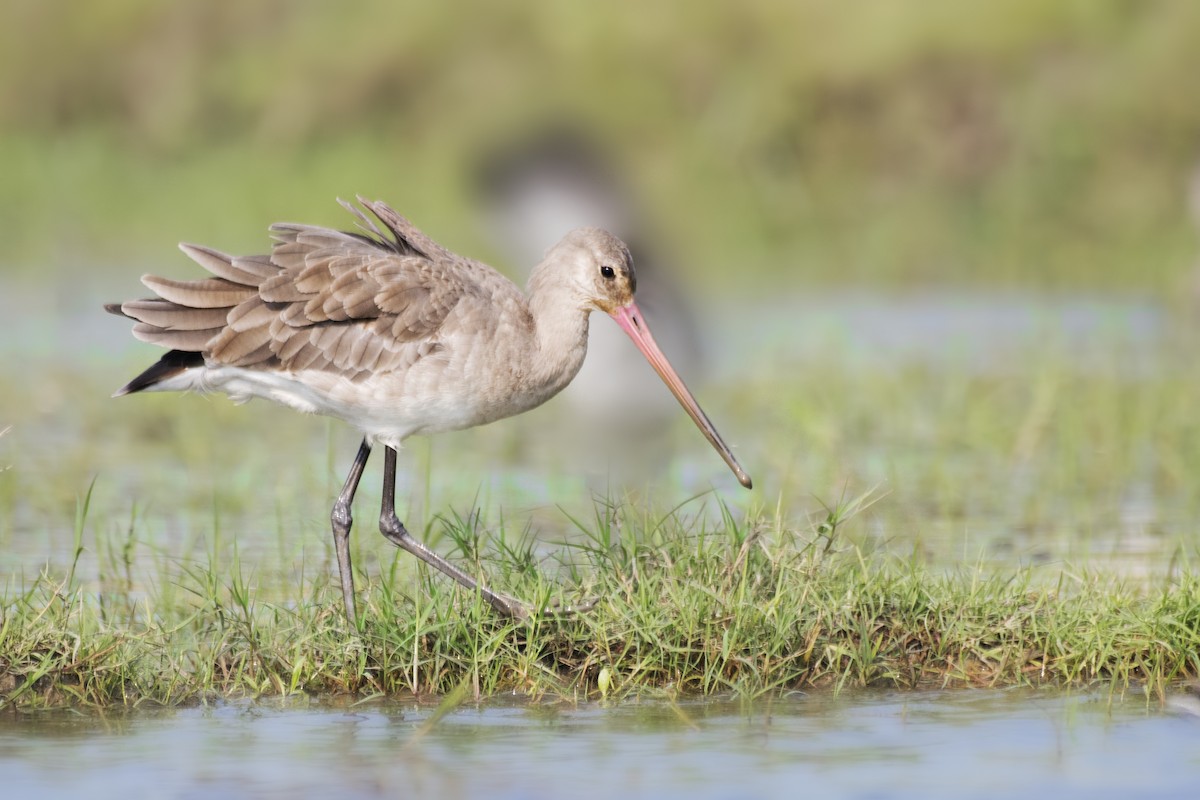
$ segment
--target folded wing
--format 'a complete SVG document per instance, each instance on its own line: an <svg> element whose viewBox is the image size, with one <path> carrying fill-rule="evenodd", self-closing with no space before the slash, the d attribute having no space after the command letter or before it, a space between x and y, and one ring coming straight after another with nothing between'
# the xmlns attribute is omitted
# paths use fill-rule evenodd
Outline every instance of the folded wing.
<svg viewBox="0 0 1200 800"><path fill-rule="evenodd" d="M401 368L441 349L437 332L459 301L475 289L463 273L473 265L441 248L385 204L359 200L382 223L383 229L360 209L344 203L358 218L361 232L346 232L315 226L284 223L270 227L275 244L269 256L234 257L206 247L184 244L180 248L212 275L202 280L181 281L146 275L142 281L157 296L105 307L111 312L135 319L134 336L168 348L173 371L202 363L287 371L334 370L353 380L375 371ZM130 383L130 389L151 370Z"/></svg>

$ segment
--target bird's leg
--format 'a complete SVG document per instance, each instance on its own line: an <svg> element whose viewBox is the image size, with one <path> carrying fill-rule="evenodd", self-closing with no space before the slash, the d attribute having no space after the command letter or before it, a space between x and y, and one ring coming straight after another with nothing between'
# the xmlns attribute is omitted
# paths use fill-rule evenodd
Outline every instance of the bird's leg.
<svg viewBox="0 0 1200 800"><path fill-rule="evenodd" d="M352 628L356 627L357 623L351 557L349 547L349 535L353 521L351 506L372 447L368 440L364 438L341 491L333 507L331 515L332 529L342 588L345 614Z"/></svg>
<svg viewBox="0 0 1200 800"><path fill-rule="evenodd" d="M526 619L529 615L529 609L519 601L489 590L465 572L424 545L410 534L395 512L395 477L397 454L394 448L387 446L385 450L384 477L380 529L385 538L451 578L469 590L476 591L500 614L517 619Z"/></svg>

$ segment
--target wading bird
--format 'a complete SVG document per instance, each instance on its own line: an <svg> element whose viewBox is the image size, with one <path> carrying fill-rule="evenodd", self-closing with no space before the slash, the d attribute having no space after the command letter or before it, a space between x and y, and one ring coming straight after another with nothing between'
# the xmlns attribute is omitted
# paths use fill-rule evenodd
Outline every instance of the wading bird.
<svg viewBox="0 0 1200 800"><path fill-rule="evenodd" d="M341 202L359 220L357 233L285 222L269 228L275 242L269 255L238 257L187 243L180 248L213 277L184 281L145 275L141 281L158 296L105 306L109 312L134 319L134 337L170 349L162 358L115 393L119 396L141 391L222 392L238 403L260 396L300 411L340 417L365 435L330 516L347 620L356 625L354 586L349 547L352 501L374 443L385 446L381 532L387 539L482 596L498 613L522 619L529 615L525 604L489 589L414 538L395 513L396 450L408 436L474 427L532 409L559 392L577 374L585 355L590 311L606 311L634 342L745 487L752 482L656 344L634 301L636 278L628 249L618 238L598 228L575 229L553 246L531 274L527 295L490 267L446 250L386 205L358 198L363 209Z"/></svg>

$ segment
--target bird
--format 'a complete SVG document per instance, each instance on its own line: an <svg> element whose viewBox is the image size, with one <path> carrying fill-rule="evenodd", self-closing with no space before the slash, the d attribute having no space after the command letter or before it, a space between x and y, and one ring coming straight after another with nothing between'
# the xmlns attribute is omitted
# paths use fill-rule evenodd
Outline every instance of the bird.
<svg viewBox="0 0 1200 800"><path fill-rule="evenodd" d="M535 408L563 389L579 370L585 355L591 311L606 312L634 343L745 488L753 482L659 348L635 301L636 275L629 250L619 238L595 226L574 229L552 246L532 272L526 293L489 266L447 250L383 202L357 197L358 205L338 199L357 221L353 232L298 223L276 223L268 228L274 243L267 255L232 256L208 247L184 243L179 248L210 275L189 281L144 274L142 282L155 296L104 306L108 312L134 320L133 337L168 349L162 357L115 392L114 398L148 390L223 393L236 403L262 397L297 411L340 418L364 435L330 516L346 620L357 626L354 581L349 545L354 497L373 447L384 448L383 488L379 528L385 538L478 595L503 617L526 620L532 612L525 603L491 589L413 537L394 510L397 450L408 437L476 427Z"/></svg>

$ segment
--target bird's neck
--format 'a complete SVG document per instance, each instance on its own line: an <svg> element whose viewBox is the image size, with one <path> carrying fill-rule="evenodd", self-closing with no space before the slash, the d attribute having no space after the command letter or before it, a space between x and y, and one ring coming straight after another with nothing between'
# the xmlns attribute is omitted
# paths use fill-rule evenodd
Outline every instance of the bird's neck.
<svg viewBox="0 0 1200 800"><path fill-rule="evenodd" d="M579 370L586 353L590 308L580 304L578 292L569 286L548 278L552 267L545 263L534 270L530 278L528 293L528 303L533 322L537 356L534 361L531 377L534 383L545 386L553 393L565 387Z"/></svg>

